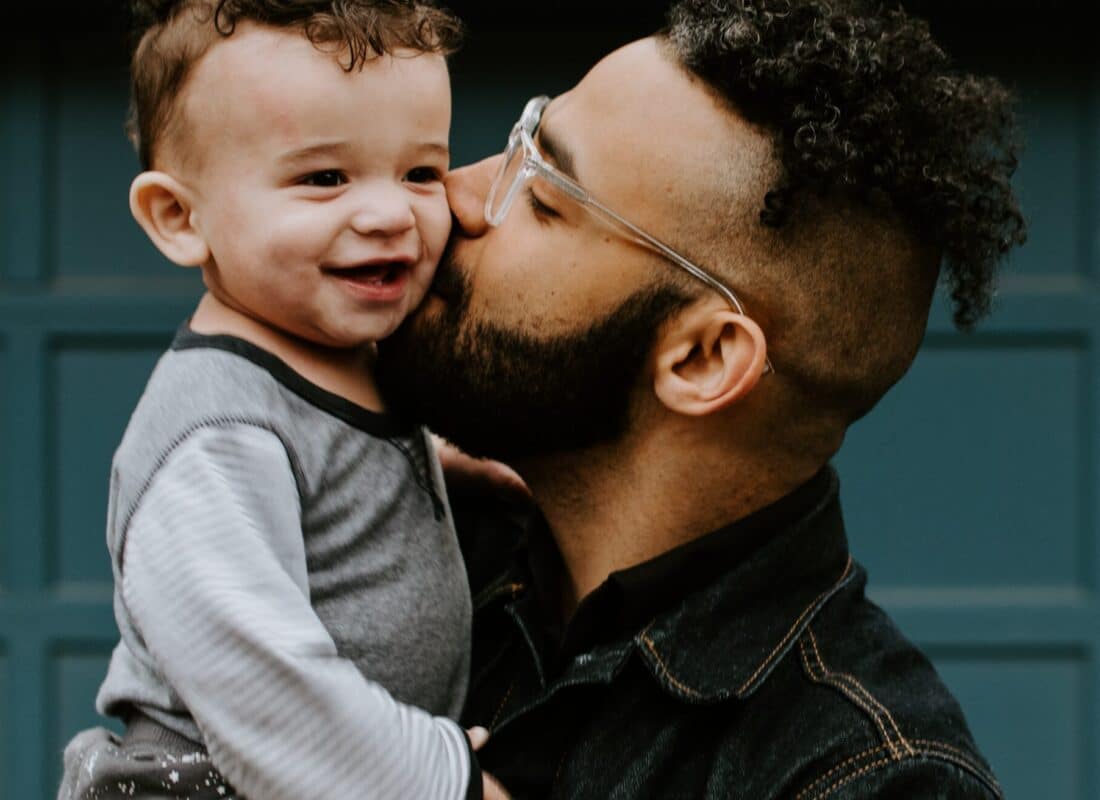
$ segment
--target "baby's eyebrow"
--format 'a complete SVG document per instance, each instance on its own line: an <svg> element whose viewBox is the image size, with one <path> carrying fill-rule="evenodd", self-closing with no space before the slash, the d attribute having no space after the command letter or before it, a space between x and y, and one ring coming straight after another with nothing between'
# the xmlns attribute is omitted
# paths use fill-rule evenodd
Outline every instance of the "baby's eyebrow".
<svg viewBox="0 0 1100 800"><path fill-rule="evenodd" d="M313 157L329 155L338 155L344 153L348 148L348 143L340 141L322 142L313 144L283 153L278 159L282 162L287 162L291 163L308 159Z"/></svg>
<svg viewBox="0 0 1100 800"><path fill-rule="evenodd" d="M279 162L292 164L298 162L321 156L333 156L345 154L351 147L349 143L344 141L335 141L331 142L321 142L294 149L279 155ZM415 145L415 150L439 155L449 158L451 150L446 142L427 141Z"/></svg>
<svg viewBox="0 0 1100 800"><path fill-rule="evenodd" d="M434 152L444 156L450 156L450 149L448 144L439 142L425 142L418 145L418 150Z"/></svg>

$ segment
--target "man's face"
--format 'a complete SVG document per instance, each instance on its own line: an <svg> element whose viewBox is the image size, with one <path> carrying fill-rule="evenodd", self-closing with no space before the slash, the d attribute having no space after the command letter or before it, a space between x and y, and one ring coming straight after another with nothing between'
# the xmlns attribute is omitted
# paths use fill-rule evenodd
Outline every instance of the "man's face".
<svg viewBox="0 0 1100 800"><path fill-rule="evenodd" d="M472 453L508 459L581 448L620 435L627 427L632 394L644 384L652 343L662 321L697 288L680 280L677 268L604 226L581 206L536 182L518 198L499 228L488 228L483 217L484 202L501 156L450 173L447 190L457 224L437 279L423 306L380 350L379 379L392 404L420 415L430 426ZM713 164L729 160L729 116L649 39L616 51L595 67L576 88L548 105L536 140L547 159L568 173L602 202L691 258L692 248L684 218L692 215L694 185L713 183Z"/></svg>
<svg viewBox="0 0 1100 800"><path fill-rule="evenodd" d="M242 23L230 38L215 45L196 67L181 108L187 134L180 143L184 180L195 191L197 224L212 253L203 275L211 291L230 306L274 327L325 346L351 347L389 335L423 297L449 233L450 216L442 180L447 170L450 99L448 72L442 56L406 54L369 60L362 69L343 70L338 53L320 51L300 33Z"/></svg>

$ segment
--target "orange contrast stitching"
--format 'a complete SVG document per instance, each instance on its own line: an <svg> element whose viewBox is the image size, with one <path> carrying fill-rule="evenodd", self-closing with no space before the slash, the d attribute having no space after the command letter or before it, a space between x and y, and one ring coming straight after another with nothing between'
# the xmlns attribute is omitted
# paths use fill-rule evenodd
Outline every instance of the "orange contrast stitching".
<svg viewBox="0 0 1100 800"><path fill-rule="evenodd" d="M852 567L852 560L850 555L839 579L831 586L820 594L806 607L781 640L757 669L737 690L737 695L742 695L747 689L787 645L796 632L801 623L812 611L824 597L835 590L837 586L845 580Z"/></svg>
<svg viewBox="0 0 1100 800"><path fill-rule="evenodd" d="M513 677L513 679L509 688L499 706L492 720L489 725L490 730L495 729L497 721L498 721L518 681L518 675Z"/></svg>
<svg viewBox="0 0 1100 800"><path fill-rule="evenodd" d="M920 755L939 758L967 769L988 782L1000 793L1000 786L996 779L975 763L964 751L942 742L921 739L912 741L923 746L920 751L910 748L911 756L903 756L898 760L911 760ZM851 774L841 778L834 782L824 791L814 795L810 800L823 800L843 786L889 763L891 759L884 758L865 765ZM882 750L883 745L853 756L830 770L805 788L796 796L795 800L802 800L806 794L845 767L873 754L877 750Z"/></svg>
<svg viewBox="0 0 1100 800"><path fill-rule="evenodd" d="M925 745L934 748L939 747L964 759L968 759L969 757L964 751L940 741L936 740L931 740L919 739L914 741L915 743Z"/></svg>
<svg viewBox="0 0 1100 800"><path fill-rule="evenodd" d="M873 771L879 767L890 763L891 759L882 759L865 766L853 773L835 782L823 792L814 796L811 800L822 800L842 786Z"/></svg>
<svg viewBox="0 0 1100 800"><path fill-rule="evenodd" d="M899 753L888 732L876 711L866 704L860 696L854 696L851 690L844 687L828 672L823 663L819 660L816 666L817 673L815 673L815 666L809 663L809 650L806 644L806 638L801 638L799 644L804 666L811 680L831 686L843 694L847 699L855 704L861 709L873 720L893 758L899 758Z"/></svg>
<svg viewBox="0 0 1100 800"><path fill-rule="evenodd" d="M513 600L519 592L526 588L522 583L513 582L488 588L472 599L475 608L479 608L485 604L507 593L511 595Z"/></svg>
<svg viewBox="0 0 1100 800"><path fill-rule="evenodd" d="M913 741L931 750L938 748L947 752L936 754L946 759L950 755L977 774L1000 789L999 781L989 772L976 762L965 752L955 747L936 740L926 740L922 739Z"/></svg>
<svg viewBox="0 0 1100 800"><path fill-rule="evenodd" d="M657 651L654 644L649 636L644 631L641 637L649 650L657 661L660 668L665 677L679 689L686 694L696 697L702 696L699 692L687 686L675 678L671 673Z"/></svg>
<svg viewBox="0 0 1100 800"><path fill-rule="evenodd" d="M853 676L847 673L830 672L836 679L846 682L863 697L864 701L878 709L889 721L899 741L912 756L914 752L912 747L902 734L899 727L887 708L876 698ZM824 663L819 651L816 638L811 627L807 626L807 631L810 641L819 664L824 668Z"/></svg>
<svg viewBox="0 0 1100 800"><path fill-rule="evenodd" d="M886 745L878 745L853 756L835 766L801 791L795 798L795 800L800 800L817 786L852 764L865 758L870 757L883 750L888 748Z"/></svg>
<svg viewBox="0 0 1100 800"><path fill-rule="evenodd" d="M893 729L898 741L911 755L915 754L913 747L901 732L899 727L887 707L865 688L854 676L844 673L840 674L834 673L840 680L844 681L856 691L860 692L866 701L878 709L886 718Z"/></svg>

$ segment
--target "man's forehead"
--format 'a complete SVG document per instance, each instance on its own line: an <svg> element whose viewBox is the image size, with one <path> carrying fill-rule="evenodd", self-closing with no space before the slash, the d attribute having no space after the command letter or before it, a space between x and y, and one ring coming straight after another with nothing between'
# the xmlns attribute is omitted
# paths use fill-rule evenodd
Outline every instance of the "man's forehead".
<svg viewBox="0 0 1100 800"><path fill-rule="evenodd" d="M677 64L659 39L649 38L629 44L600 61L574 89L551 102L543 114L542 132L572 154L578 180L597 195L625 192L631 188L676 195L697 190L699 182L712 181L717 171L731 178L739 171L758 176L762 160L771 156L767 138L721 104L709 89Z"/></svg>

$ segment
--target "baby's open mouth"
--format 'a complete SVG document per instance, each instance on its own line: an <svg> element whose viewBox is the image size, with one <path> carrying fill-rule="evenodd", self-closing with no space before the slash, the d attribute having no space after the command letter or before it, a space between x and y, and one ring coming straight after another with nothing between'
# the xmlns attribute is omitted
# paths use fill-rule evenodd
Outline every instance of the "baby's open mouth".
<svg viewBox="0 0 1100 800"><path fill-rule="evenodd" d="M386 262L374 264L343 268L328 268L324 270L329 274L343 279L374 286L384 286L397 282L406 276L410 268L409 264L402 262Z"/></svg>

